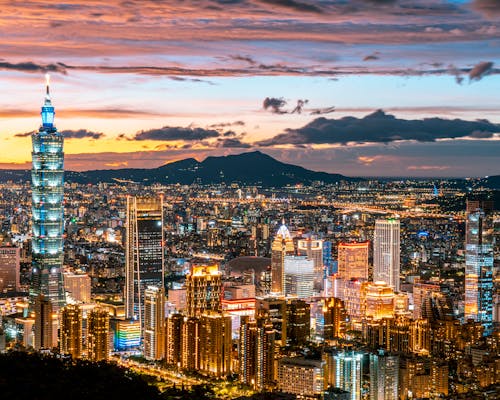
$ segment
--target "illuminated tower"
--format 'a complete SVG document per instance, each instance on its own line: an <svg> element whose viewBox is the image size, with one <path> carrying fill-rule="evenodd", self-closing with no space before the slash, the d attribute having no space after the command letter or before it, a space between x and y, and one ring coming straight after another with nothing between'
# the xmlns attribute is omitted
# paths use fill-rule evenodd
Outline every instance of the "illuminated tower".
<svg viewBox="0 0 500 400"><path fill-rule="evenodd" d="M82 312L79 305L69 304L60 310L60 329L59 336L60 334L59 343L61 354L67 354L71 355L73 359L80 358L82 353Z"/></svg>
<svg viewBox="0 0 500 400"><path fill-rule="evenodd" d="M346 391L349 392L349 400L361 400L362 396L362 388L363 384L362 380L363 362L363 358L364 354L356 351L344 351L336 353L326 353L327 357L328 371L328 384Z"/></svg>
<svg viewBox="0 0 500 400"><path fill-rule="evenodd" d="M239 362L240 380L244 383L251 386L256 390L261 391L268 388L272 385L274 373L274 330L271 324L264 318L258 318L254 321L250 321L250 317L246 316L242 318L240 329L239 348Z"/></svg>
<svg viewBox="0 0 500 400"><path fill-rule="evenodd" d="M231 373L231 353L232 349L231 316L214 312L207 312L200 317L198 326L199 340L199 369L206 374L219 378L227 375Z"/></svg>
<svg viewBox="0 0 500 400"><path fill-rule="evenodd" d="M322 284L324 276L323 251L323 240L309 238L304 240L298 240L297 245L297 252L299 256L306 256L314 262L315 286L317 288L322 287Z"/></svg>
<svg viewBox="0 0 500 400"><path fill-rule="evenodd" d="M165 354L165 296L163 288L159 288L154 286L151 286L146 289L145 294L144 337L144 357L149 360L160 360L164 358Z"/></svg>
<svg viewBox="0 0 500 400"><path fill-rule="evenodd" d="M400 220L389 219L387 220L378 220L375 222L374 243L374 272L373 281L383 281L394 288L394 291L399 292L400 284Z"/></svg>
<svg viewBox="0 0 500 400"><path fill-rule="evenodd" d="M164 245L163 222L163 197L129 197L127 198L126 221L126 257L125 280L125 310L127 318L135 318L141 320L141 327L144 323L144 294L146 287L151 285L163 288L164 276L164 254L163 249Z"/></svg>
<svg viewBox="0 0 500 400"><path fill-rule="evenodd" d="M34 300L34 312L35 316L34 325L34 346L35 350L50 349L54 347L55 340L54 339L54 328L57 329L54 325L53 316L53 307L50 301L42 295L38 295Z"/></svg>
<svg viewBox="0 0 500 400"><path fill-rule="evenodd" d="M96 306L88 315L87 327L88 333L88 341L87 356L90 361L97 361L106 360L109 355L109 316L107 311L103 308Z"/></svg>
<svg viewBox="0 0 500 400"><path fill-rule="evenodd" d="M217 265L211 265L209 266L193 266L191 272L186 275L186 293L187 313L189 317L199 316L205 312L210 311L221 312L221 287L222 289L221 273Z"/></svg>
<svg viewBox="0 0 500 400"><path fill-rule="evenodd" d="M343 338L345 337L345 328L347 316L344 303L342 300L334 297L325 299L325 303L323 307L324 323L324 333L323 337L325 341Z"/></svg>
<svg viewBox="0 0 500 400"><path fill-rule="evenodd" d="M63 261L63 207L64 169L63 136L57 130L53 123L55 112L51 102L49 91L48 76L47 81L45 101L41 109L42 123L38 131L32 134L32 264L30 294L32 305L36 296L43 294L52 304L55 312L64 305L65 301L61 269Z"/></svg>
<svg viewBox="0 0 500 400"><path fill-rule="evenodd" d="M467 206L466 229L466 241L465 245L466 249L465 286L465 319L471 319L481 323L484 327L484 336L491 334L493 329L493 268L494 263L493 252L493 223L491 214L493 210L493 201L489 200L467 200Z"/></svg>
<svg viewBox="0 0 500 400"><path fill-rule="evenodd" d="M285 255L293 255L295 251L293 240L289 231L285 225L283 224L279 229L275 238L272 244L271 266L272 274L272 284L271 291L275 293L285 293L285 280L284 263Z"/></svg>
<svg viewBox="0 0 500 400"><path fill-rule="evenodd" d="M361 242L359 243L339 243L338 248L338 277L348 281L353 278L362 278L368 280L368 252L369 242Z"/></svg>
<svg viewBox="0 0 500 400"><path fill-rule="evenodd" d="M399 357L394 354L386 354L383 350L379 350L378 354L370 354L369 364L370 378L370 400L398 400L399 378Z"/></svg>

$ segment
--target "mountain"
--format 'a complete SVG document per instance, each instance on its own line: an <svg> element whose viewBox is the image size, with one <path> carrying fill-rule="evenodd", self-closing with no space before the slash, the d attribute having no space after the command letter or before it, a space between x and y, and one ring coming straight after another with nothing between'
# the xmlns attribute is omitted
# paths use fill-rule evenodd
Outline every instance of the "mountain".
<svg viewBox="0 0 500 400"><path fill-rule="evenodd" d="M496 175L494 176L489 176L489 177L484 179L485 183L484 181L485 186L486 186L493 189L500 190L500 175Z"/></svg>
<svg viewBox="0 0 500 400"><path fill-rule="evenodd" d="M301 183L307 185L315 181L320 181L329 184L343 180L356 182L357 178L349 178L339 174L333 174L312 171L295 165L283 163L270 156L257 151L236 155L213 157L207 157L204 161L200 162L193 158L186 159L166 164L160 167L152 169L136 169L94 170L82 172L67 171L65 179L67 182L88 183L131 181L147 184L159 183L164 184L171 184L175 183L186 184L198 183L200 184L231 183L235 182L248 185L274 186L278 187ZM9 180L18 181L30 179L29 171L0 170L0 182Z"/></svg>

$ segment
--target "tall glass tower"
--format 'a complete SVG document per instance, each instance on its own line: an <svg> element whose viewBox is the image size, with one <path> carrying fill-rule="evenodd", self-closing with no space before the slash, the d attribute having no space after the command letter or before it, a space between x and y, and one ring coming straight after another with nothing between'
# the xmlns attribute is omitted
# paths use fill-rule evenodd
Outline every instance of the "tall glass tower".
<svg viewBox="0 0 500 400"><path fill-rule="evenodd" d="M466 237L465 248L466 252L465 269L465 308L464 313L465 319L472 319L481 323L484 327L484 335L490 335L493 330L493 298L494 286L493 282L494 268L493 233L493 219L492 215L495 203L491 200L483 199L475 200L469 199L467 202L466 225Z"/></svg>
<svg viewBox="0 0 500 400"><path fill-rule="evenodd" d="M65 301L62 277L63 249L63 208L64 168L63 137L53 125L55 112L51 102L48 79L47 75L46 97L41 109L42 123L38 131L32 134L32 264L30 294L32 304L37 296L41 295L51 302L54 312L63 306Z"/></svg>

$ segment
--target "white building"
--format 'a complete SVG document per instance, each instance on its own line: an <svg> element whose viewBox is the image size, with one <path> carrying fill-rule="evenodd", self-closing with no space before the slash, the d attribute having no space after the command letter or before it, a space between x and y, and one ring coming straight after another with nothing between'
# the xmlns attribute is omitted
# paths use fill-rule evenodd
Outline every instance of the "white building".
<svg viewBox="0 0 500 400"><path fill-rule="evenodd" d="M400 289L400 221L395 219L388 219L386 220L376 220L375 224L374 241L374 262L373 281L383 281L394 288L397 293Z"/></svg>

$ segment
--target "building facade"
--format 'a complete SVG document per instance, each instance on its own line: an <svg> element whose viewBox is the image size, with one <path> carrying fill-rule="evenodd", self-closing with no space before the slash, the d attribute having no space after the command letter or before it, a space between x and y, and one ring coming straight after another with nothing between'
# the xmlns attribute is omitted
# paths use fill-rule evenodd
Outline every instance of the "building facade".
<svg viewBox="0 0 500 400"><path fill-rule="evenodd" d="M383 281L393 287L394 291L399 292L400 288L400 221L395 219L380 219L375 221L374 242L374 255L373 259L374 263L373 281Z"/></svg>
<svg viewBox="0 0 500 400"><path fill-rule="evenodd" d="M33 304L36 297L41 294L52 303L54 311L59 310L65 303L62 275L63 253L63 207L64 185L64 168L63 137L54 125L55 112L51 102L48 83L45 100L41 113L42 123L38 131L32 133L32 263L30 293L31 303Z"/></svg>

